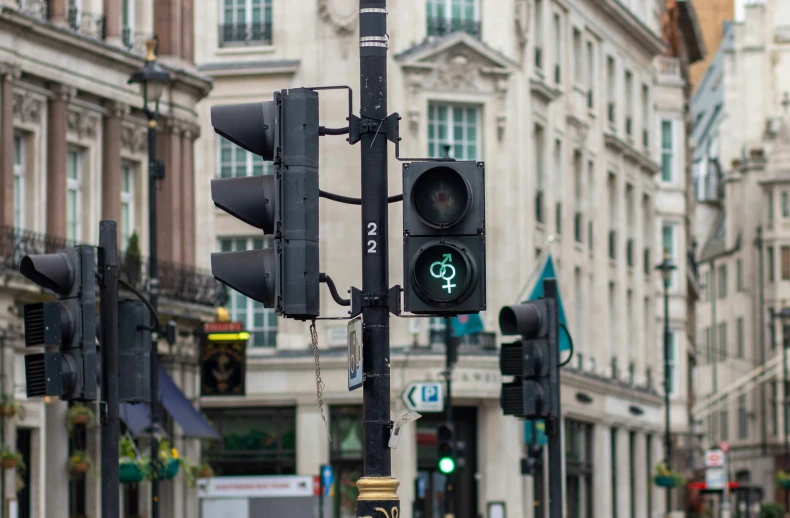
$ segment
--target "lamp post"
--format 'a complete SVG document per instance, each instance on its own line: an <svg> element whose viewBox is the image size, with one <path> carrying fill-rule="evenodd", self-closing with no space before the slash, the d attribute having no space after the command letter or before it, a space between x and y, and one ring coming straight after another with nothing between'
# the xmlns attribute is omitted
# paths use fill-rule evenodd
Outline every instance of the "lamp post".
<svg viewBox="0 0 790 518"><path fill-rule="evenodd" d="M670 417L670 393L672 388L671 384L670 367L670 344L671 338L669 324L669 289L672 279L673 271L677 268L670 257L667 249L665 249L663 261L656 266L656 269L660 271L663 279L664 311L664 371L665 435L665 465L670 469L672 456L671 452ZM671 508L671 488L667 487L666 494L666 512L668 516Z"/></svg>
<svg viewBox="0 0 790 518"><path fill-rule="evenodd" d="M788 308L783 299L782 304L782 309L777 313L772 313L772 319L779 319L782 326L782 359L783 373L782 377L783 387L783 468L785 472L790 471L790 444L788 436L790 429L788 421L788 374L787 357L788 347L790 347L790 308ZM784 504L786 512L790 511L790 490L784 490Z"/></svg>
<svg viewBox="0 0 790 518"><path fill-rule="evenodd" d="M157 63L156 51L157 43L156 39L151 39L146 42L147 54L144 67L133 74L129 80L129 84L139 84L144 103L144 108L148 121L148 167L150 264L149 265L149 292L150 302L155 310L157 309L158 293L157 260L157 225L156 202L156 181L164 178L164 170L160 168L156 159L156 134L160 100L165 89L170 83L170 74ZM159 330L151 334L150 374L151 456L153 469L157 469L158 451L158 440L155 434L158 427L158 396L157 359ZM159 486L157 477L152 477L151 486L151 518L159 518Z"/></svg>

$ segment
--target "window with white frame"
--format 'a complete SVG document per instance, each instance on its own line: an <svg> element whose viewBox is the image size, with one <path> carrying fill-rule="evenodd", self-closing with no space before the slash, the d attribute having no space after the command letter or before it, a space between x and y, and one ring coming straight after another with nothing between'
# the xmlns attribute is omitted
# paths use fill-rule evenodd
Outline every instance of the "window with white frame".
<svg viewBox="0 0 790 518"><path fill-rule="evenodd" d="M590 110L594 107L595 73L595 53L592 41L588 41L586 45L587 75L587 85L588 89L587 98L587 105Z"/></svg>
<svg viewBox="0 0 790 518"><path fill-rule="evenodd" d="M242 323L251 336L249 344L253 347L276 347L278 324L275 310L266 308L262 303L249 298L233 290L228 305L231 319ZM238 237L236 238L220 238L219 243L221 252L229 252L269 248L273 246L271 238L254 238Z"/></svg>
<svg viewBox="0 0 790 518"><path fill-rule="evenodd" d="M574 272L575 298L574 296L575 310L575 335L580 342L584 334L584 310L585 306L584 301L584 293L582 275L581 269L577 267Z"/></svg>
<svg viewBox="0 0 790 518"><path fill-rule="evenodd" d="M122 32L125 42L128 45L127 41L129 41L134 31L135 23L135 6L136 0L121 0L121 22Z"/></svg>
<svg viewBox="0 0 790 518"><path fill-rule="evenodd" d="M617 324L618 320L615 315L617 315L615 283L610 282L608 288L608 312L609 320L608 324L609 338L609 354L611 360L618 356L618 341Z"/></svg>
<svg viewBox="0 0 790 518"><path fill-rule="evenodd" d="M121 188L120 199L121 203L120 210L120 233L122 250L126 250L130 239L135 230L135 168L132 163L124 162L121 167Z"/></svg>
<svg viewBox="0 0 790 518"><path fill-rule="evenodd" d="M480 110L476 107L431 103L429 107L428 126L428 153L430 158L442 158L447 157L459 160L479 160L480 138Z"/></svg>
<svg viewBox="0 0 790 518"><path fill-rule="evenodd" d="M478 0L427 0L427 36L442 36L455 32L465 32L474 36L479 36L480 30Z"/></svg>
<svg viewBox="0 0 790 518"><path fill-rule="evenodd" d="M219 153L218 161L217 176L221 178L225 178L251 176L259 176L273 174L273 166L272 162L267 162L260 156L245 150L223 137L219 137L218 142Z"/></svg>
<svg viewBox="0 0 790 518"><path fill-rule="evenodd" d="M674 139L673 130L674 126L672 120L661 120L661 180L668 183L674 181Z"/></svg>
<svg viewBox="0 0 790 518"><path fill-rule="evenodd" d="M607 84L608 88L607 93L607 119L610 126L616 126L616 107L617 91L616 68L615 59L611 56L607 56Z"/></svg>
<svg viewBox="0 0 790 518"><path fill-rule="evenodd" d="M642 143L643 147L648 148L650 144L650 119L651 121L650 112L650 90L648 84L642 84Z"/></svg>
<svg viewBox="0 0 790 518"><path fill-rule="evenodd" d="M786 191L781 191L781 214L783 219L790 218L790 192Z"/></svg>
<svg viewBox="0 0 790 518"><path fill-rule="evenodd" d="M272 43L272 0L223 0L221 11L220 32L220 46L227 45L268 45Z"/></svg>
<svg viewBox="0 0 790 518"><path fill-rule="evenodd" d="M82 187L83 165L82 151L76 148L70 148L67 152L67 185L66 208L66 223L67 239L71 242L79 242L81 238Z"/></svg>
<svg viewBox="0 0 790 518"><path fill-rule="evenodd" d="M625 90L625 112L626 134L631 137L633 133L633 75L630 71L626 71L624 84Z"/></svg>
<svg viewBox="0 0 790 518"><path fill-rule="evenodd" d="M563 27L561 15L559 13L555 13L553 19L553 28L555 40L554 47L555 49L554 81L559 85L562 81L562 72L561 72L563 56Z"/></svg>
<svg viewBox="0 0 790 518"><path fill-rule="evenodd" d="M746 396L747 395L743 394L738 397L738 439L748 439L749 427L747 409L747 401Z"/></svg>
<svg viewBox="0 0 790 518"><path fill-rule="evenodd" d="M666 221L662 226L662 253L666 252L673 264L677 265L675 258L676 254L675 239L675 225ZM669 287L672 288L674 285L675 278L674 271L670 277Z"/></svg>
<svg viewBox="0 0 790 518"><path fill-rule="evenodd" d="M14 175L14 228L19 229L23 229L25 223L24 219L25 209L25 187L26 165L26 151L25 140L22 135L18 134L14 136L14 165L13 169Z"/></svg>

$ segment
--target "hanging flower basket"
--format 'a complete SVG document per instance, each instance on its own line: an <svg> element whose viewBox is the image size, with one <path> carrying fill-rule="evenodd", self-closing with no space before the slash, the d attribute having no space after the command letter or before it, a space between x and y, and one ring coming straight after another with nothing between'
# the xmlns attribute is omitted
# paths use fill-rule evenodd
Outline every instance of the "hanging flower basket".
<svg viewBox="0 0 790 518"><path fill-rule="evenodd" d="M198 473L198 478L209 478L214 476L214 472L208 464L204 464L200 467L200 471Z"/></svg>
<svg viewBox="0 0 790 518"><path fill-rule="evenodd" d="M161 480L168 480L172 479L177 475L179 471L180 463L178 459L171 459L159 463L158 470L158 478Z"/></svg>
<svg viewBox="0 0 790 518"><path fill-rule="evenodd" d="M676 482L674 477L670 476L655 476L655 484L660 487L672 488L676 487Z"/></svg>
<svg viewBox="0 0 790 518"><path fill-rule="evenodd" d="M7 470L9 469L13 469L17 466L18 462L16 459L12 458L3 458L1 462L2 468Z"/></svg>
<svg viewBox="0 0 790 518"><path fill-rule="evenodd" d="M786 489L790 489L790 474L782 470L779 470L776 475L776 479L777 483L781 488Z"/></svg>
<svg viewBox="0 0 790 518"><path fill-rule="evenodd" d="M7 394L0 394L0 417L9 418L17 415L21 418L24 418L24 407L14 399L13 395Z"/></svg>
<svg viewBox="0 0 790 518"><path fill-rule="evenodd" d="M92 461L89 455L84 451L76 451L69 459L67 469L72 476L78 476L82 475L91 469L92 465Z"/></svg>
<svg viewBox="0 0 790 518"><path fill-rule="evenodd" d="M673 488L682 486L685 482L681 474L670 469L663 463L659 463L656 467L656 474L654 478L655 484L660 487Z"/></svg>
<svg viewBox="0 0 790 518"><path fill-rule="evenodd" d="M8 446L4 445L0 449L0 467L5 470L15 469L22 471L26 468L21 454L11 449Z"/></svg>
<svg viewBox="0 0 790 518"><path fill-rule="evenodd" d="M121 461L119 465L119 480L121 484L138 484L145 478L144 471L136 461L128 462Z"/></svg>
<svg viewBox="0 0 790 518"><path fill-rule="evenodd" d="M95 417L94 411L85 405L77 404L69 408L67 415L67 428L70 434L72 432L75 426L80 426L89 427L93 425Z"/></svg>

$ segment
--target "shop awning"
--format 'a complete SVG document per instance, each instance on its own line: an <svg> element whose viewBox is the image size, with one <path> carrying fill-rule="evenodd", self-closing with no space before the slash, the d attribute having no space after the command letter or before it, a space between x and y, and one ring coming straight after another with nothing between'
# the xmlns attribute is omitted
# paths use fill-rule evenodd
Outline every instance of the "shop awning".
<svg viewBox="0 0 790 518"><path fill-rule="evenodd" d="M185 436L194 438L215 439L219 438L218 434L186 397L160 364L158 371L158 380L161 405L181 428ZM141 435L150 433L150 407L145 404L134 404L121 403L120 416L133 435Z"/></svg>

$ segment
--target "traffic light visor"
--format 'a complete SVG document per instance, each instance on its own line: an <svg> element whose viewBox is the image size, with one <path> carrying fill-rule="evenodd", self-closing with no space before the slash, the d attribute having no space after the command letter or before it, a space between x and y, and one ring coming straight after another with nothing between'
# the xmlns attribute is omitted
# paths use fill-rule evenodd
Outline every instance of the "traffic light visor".
<svg viewBox="0 0 790 518"><path fill-rule="evenodd" d="M20 266L20 272L27 278L36 284L52 291L60 295L68 296L73 286L75 273L74 266L65 253L60 252L55 254L35 255L30 255L23 257Z"/></svg>
<svg viewBox="0 0 790 518"><path fill-rule="evenodd" d="M419 295L428 303L449 303L460 299L468 290L473 274L473 267L468 258L457 246L445 242L437 241L425 246L419 251L414 260L413 273L415 286Z"/></svg>
<svg viewBox="0 0 790 518"><path fill-rule="evenodd" d="M472 198L471 189L466 179L456 171L448 167L438 166L424 172L416 181L412 187L411 196L413 206L419 218L426 224L434 228L443 229L451 227L464 218L470 209Z"/></svg>
<svg viewBox="0 0 790 518"><path fill-rule="evenodd" d="M517 305L503 307L499 315L499 321L500 329L503 335L519 335L531 337L537 334L541 329L543 323L540 311L536 305L544 302L540 301L535 301Z"/></svg>
<svg viewBox="0 0 790 518"><path fill-rule="evenodd" d="M275 101L262 102L228 105L211 106L211 123L217 133L240 147L269 161L273 160L275 122Z"/></svg>
<svg viewBox="0 0 790 518"><path fill-rule="evenodd" d="M240 220L256 228L263 230L266 235L274 233L274 220L275 184L273 175L211 179L211 192L213 201L217 207Z"/></svg>
<svg viewBox="0 0 790 518"><path fill-rule="evenodd" d="M271 248L235 252L211 253L211 266L214 277L231 288L259 302L263 303L266 308L274 308L275 286L275 250Z"/></svg>

